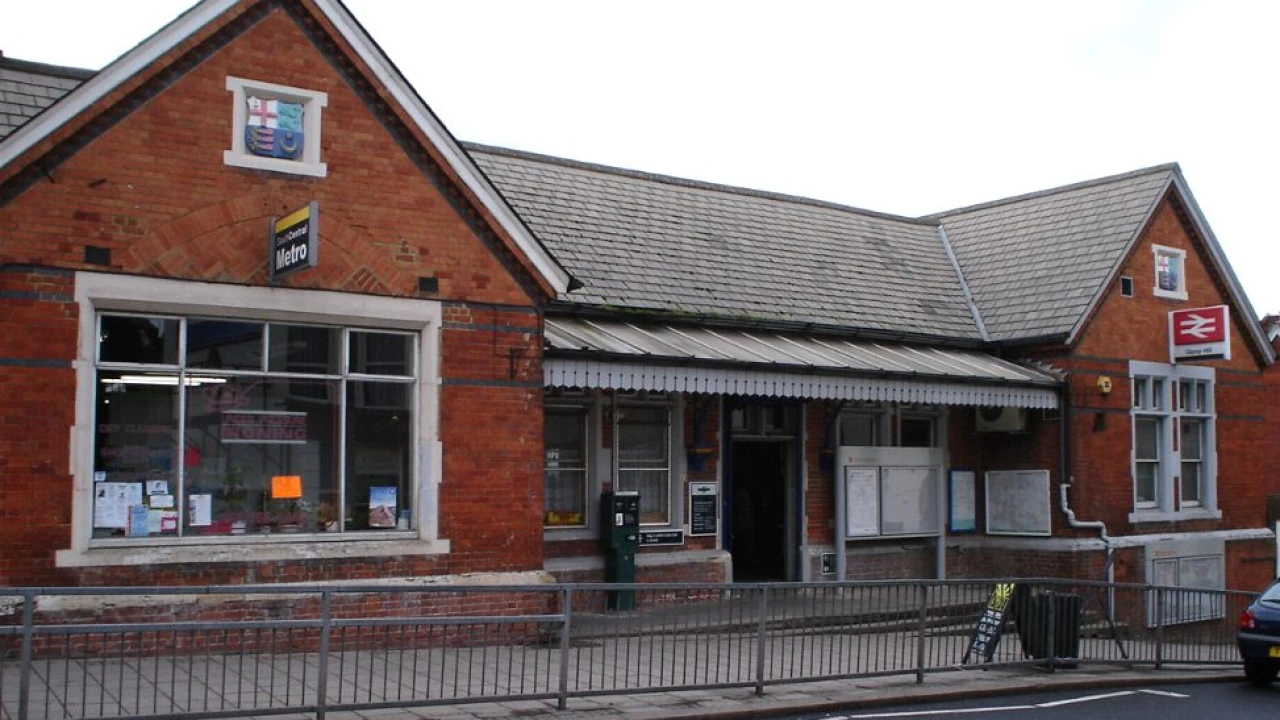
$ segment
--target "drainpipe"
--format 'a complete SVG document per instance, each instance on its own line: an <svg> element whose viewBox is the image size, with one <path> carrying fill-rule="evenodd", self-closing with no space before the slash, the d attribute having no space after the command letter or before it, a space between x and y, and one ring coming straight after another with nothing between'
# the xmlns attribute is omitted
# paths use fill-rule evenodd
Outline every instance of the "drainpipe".
<svg viewBox="0 0 1280 720"><path fill-rule="evenodd" d="M1100 521L1084 521L1078 520L1069 505L1068 496L1068 487L1074 482L1074 477L1069 474L1069 442L1070 406L1069 385L1063 387L1060 393L1060 431L1059 494L1060 508L1066 518L1068 526L1074 529L1094 529L1098 531L1100 540L1104 543L1106 557L1105 562L1108 583L1114 583L1114 566L1112 560L1113 547L1104 522Z"/></svg>

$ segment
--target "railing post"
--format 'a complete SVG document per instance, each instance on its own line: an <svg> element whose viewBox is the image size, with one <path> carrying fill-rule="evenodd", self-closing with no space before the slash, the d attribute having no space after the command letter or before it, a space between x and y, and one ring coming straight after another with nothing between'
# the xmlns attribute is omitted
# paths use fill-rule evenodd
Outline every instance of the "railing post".
<svg viewBox="0 0 1280 720"><path fill-rule="evenodd" d="M331 592L326 590L321 592L320 625L318 656L318 672L316 692L316 720L324 720L327 712L327 683L330 645L331 625Z"/></svg>
<svg viewBox="0 0 1280 720"><path fill-rule="evenodd" d="M920 593L918 631L916 659L917 663L916 684L923 684L924 680L925 648L927 628L927 614L929 594L929 584L922 583L919 587Z"/></svg>
<svg viewBox="0 0 1280 720"><path fill-rule="evenodd" d="M1155 669L1159 671L1162 667L1163 653L1164 619L1163 589L1159 587L1155 587L1156 637L1155 660Z"/></svg>
<svg viewBox="0 0 1280 720"><path fill-rule="evenodd" d="M764 693L764 679L765 647L767 631L768 605L769 586L760 586L760 595L756 666L756 684L755 693L757 697L762 697Z"/></svg>
<svg viewBox="0 0 1280 720"><path fill-rule="evenodd" d="M18 720L29 720L30 688L32 668L35 592L31 590L24 590L22 595L23 599L23 632L21 650L21 659L18 716Z"/></svg>
<svg viewBox="0 0 1280 720"><path fill-rule="evenodd" d="M561 624L559 670L557 708L561 710L567 709L568 686L569 654L571 638L571 622L573 602L573 588L564 588L561 595L561 613L563 617Z"/></svg>
<svg viewBox="0 0 1280 720"><path fill-rule="evenodd" d="M1050 590L1045 596L1048 616L1045 621L1048 668L1050 673L1055 672L1057 651L1056 642L1057 629L1056 624L1057 606L1059 593L1050 586Z"/></svg>

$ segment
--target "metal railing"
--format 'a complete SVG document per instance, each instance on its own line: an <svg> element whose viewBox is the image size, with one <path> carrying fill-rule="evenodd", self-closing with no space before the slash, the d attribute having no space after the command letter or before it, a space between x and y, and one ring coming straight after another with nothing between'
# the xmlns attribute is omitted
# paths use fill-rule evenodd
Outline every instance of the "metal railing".
<svg viewBox="0 0 1280 720"><path fill-rule="evenodd" d="M775 684L888 675L926 675L976 665L1038 664L1051 671L1083 662L1151 666L1238 663L1235 639L1239 614L1253 597L1246 593L1043 579L1018 580L918 581L801 584L687 584L404 587L11 588L0 592L0 718L202 718L339 711L519 700L552 700L563 710L572 697L751 686L759 695Z"/></svg>

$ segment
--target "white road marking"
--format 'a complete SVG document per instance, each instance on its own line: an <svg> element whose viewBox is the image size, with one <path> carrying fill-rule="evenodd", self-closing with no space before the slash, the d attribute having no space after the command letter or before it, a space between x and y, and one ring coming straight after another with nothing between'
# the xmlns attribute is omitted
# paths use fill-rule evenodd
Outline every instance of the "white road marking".
<svg viewBox="0 0 1280 720"><path fill-rule="evenodd" d="M1040 708L1048 708L1084 702L1107 699L1126 696L1136 694L1135 691L1121 691L1118 692L1075 698L1036 704L1035 707Z"/></svg>
<svg viewBox="0 0 1280 720"><path fill-rule="evenodd" d="M1005 712L1006 711L1044 709L1079 703L1129 696L1139 693L1176 698L1188 698L1189 695L1167 691L1145 689L1136 691L1124 691L1073 698L1030 705L1019 705L972 708L890 712L852 715L829 718L828 720L860 720L876 718L907 718L950 715Z"/></svg>
<svg viewBox="0 0 1280 720"><path fill-rule="evenodd" d="M1166 697L1181 698L1186 698L1191 697L1188 695L1174 692L1145 689L1137 691L1142 693Z"/></svg>
<svg viewBox="0 0 1280 720"><path fill-rule="evenodd" d="M1005 706L974 708L952 709L946 709L865 714L849 716L850 720L862 720L868 718L900 718L921 717L954 714L966 714L1020 710L1031 710L1036 708L1032 705L1017 705L1013 706Z"/></svg>

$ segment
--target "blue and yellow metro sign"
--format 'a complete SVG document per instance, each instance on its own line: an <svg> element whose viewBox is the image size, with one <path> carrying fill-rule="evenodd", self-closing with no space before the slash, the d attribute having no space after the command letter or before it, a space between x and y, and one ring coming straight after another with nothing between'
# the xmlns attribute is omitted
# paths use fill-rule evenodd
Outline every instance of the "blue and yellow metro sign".
<svg viewBox="0 0 1280 720"><path fill-rule="evenodd" d="M314 201L282 218L273 221L272 228L269 264L270 268L270 278L274 280L299 270L316 266L318 258L318 204Z"/></svg>

